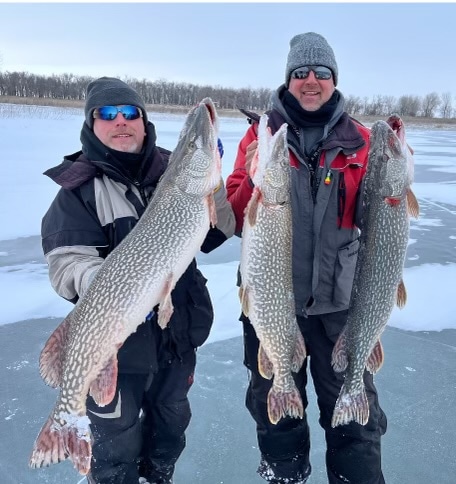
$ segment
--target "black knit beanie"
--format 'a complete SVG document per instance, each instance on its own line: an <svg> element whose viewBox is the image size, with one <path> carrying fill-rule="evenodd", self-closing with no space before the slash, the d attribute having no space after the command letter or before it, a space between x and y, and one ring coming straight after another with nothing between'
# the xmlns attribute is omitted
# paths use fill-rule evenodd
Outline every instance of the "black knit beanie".
<svg viewBox="0 0 456 484"><path fill-rule="evenodd" d="M138 107L142 110L144 126L146 126L148 121L145 103L139 94L131 87L120 79L108 77L102 77L89 83L86 93L86 102L84 110L85 116L85 121L89 128L93 130L93 111L97 108L107 105L133 105Z"/></svg>

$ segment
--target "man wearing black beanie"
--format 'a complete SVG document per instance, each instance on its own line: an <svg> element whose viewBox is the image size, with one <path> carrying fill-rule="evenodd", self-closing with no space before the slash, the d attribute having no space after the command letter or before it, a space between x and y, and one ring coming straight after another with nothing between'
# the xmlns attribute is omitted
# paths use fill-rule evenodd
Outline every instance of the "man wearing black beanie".
<svg viewBox="0 0 456 484"><path fill-rule="evenodd" d="M381 436L386 432L386 417L380 406L372 375L366 371L364 376L370 416L366 426L353 422L333 428L331 423L334 407L344 380L343 375L334 373L331 362L334 345L346 322L359 245L359 229L356 224L359 219L358 194L367 167L369 144L369 130L348 116L344 108L345 102L342 93L336 88L339 76L338 67L333 50L323 36L312 31L292 37L286 64L284 82L272 96L272 110L268 112L271 131L275 133L284 122L288 124L287 137L291 167L292 257L293 289L298 324L306 345L308 357L294 377L303 401L304 415L302 419L286 416L273 425L268 418L267 397L272 383L260 375L258 368L259 342L250 320L243 313L245 362L251 377L247 392L246 405L257 425L257 436L261 457L258 474L267 481L276 484L304 484L310 476L310 436L305 409L307 405L306 389L308 364L317 396L320 413L319 423L325 431L327 476L329 484L385 484L381 466ZM252 194L253 183L249 175L250 164L257 146L258 116L249 112L251 126L241 141L232 174L227 179L228 197L235 213L237 234L242 230L245 208Z"/></svg>
<svg viewBox="0 0 456 484"><path fill-rule="evenodd" d="M155 127L148 119L144 99L130 86L117 78L103 77L88 84L83 126L80 135L82 150L65 157L62 163L46 172L61 188L42 221L42 246L49 268L49 275L53 287L60 296L74 303L84 294L104 260L134 227L144 212L167 165L170 152L156 145ZM118 373L116 393L111 403L100 408L90 395L87 400L87 412L92 433L92 460L88 481L92 484L134 484L145 482L152 484L171 484L175 465L185 446L185 431L190 422L191 412L187 396L192 384L196 360L195 349L207 339L213 320L213 310L204 278L194 260L177 283L172 293L174 312L166 328L162 330L157 323L157 307L148 317L126 340L118 352ZM234 233L234 216L222 181L214 195L218 225L209 229L201 250L209 253Z"/></svg>

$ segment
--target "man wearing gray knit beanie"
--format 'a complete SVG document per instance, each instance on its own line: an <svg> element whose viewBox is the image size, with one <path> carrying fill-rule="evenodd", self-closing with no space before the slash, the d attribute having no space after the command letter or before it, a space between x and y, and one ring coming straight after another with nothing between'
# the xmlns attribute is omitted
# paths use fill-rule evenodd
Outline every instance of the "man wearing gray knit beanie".
<svg viewBox="0 0 456 484"><path fill-rule="evenodd" d="M300 34L293 37L290 42L290 50L288 56L286 68L285 82L288 87L291 74L295 69L306 66L325 66L331 70L335 87L337 84L338 69L334 53L325 38L317 33L309 32L310 33Z"/></svg>
<svg viewBox="0 0 456 484"><path fill-rule="evenodd" d="M258 368L260 342L247 315L242 314L244 342L244 362L251 374L245 403L255 422L261 460L257 472L265 480L274 484L304 484L311 474L310 451L310 435L306 412L307 364L312 377L320 413L319 423L324 430L326 439L326 470L329 484L384 484L381 462L381 436L386 432L386 417L380 406L372 375L365 371L364 378L369 408L369 420L365 426L357 422L332 427L332 415L343 381L343 375L335 373L331 365L333 348L346 323L357 258L359 230L357 225L362 205L361 184L367 168L369 145L369 130L346 114L344 96L337 88L339 73L334 51L323 36L313 31L292 36L285 68L284 82L272 95L272 110L267 112L269 127L273 135L284 122L288 124L287 137L291 169L292 248L285 248L292 253L293 290L297 322L306 344L308 358L294 376L301 399L298 403L291 392L276 396L270 391L273 380L264 378ZM249 113L251 125L240 142L233 170L227 181L228 198L236 215L236 231L241 232L246 205L251 198L254 187L249 171L256 150L259 116ZM278 420L270 421L268 407L279 408L282 413Z"/></svg>
<svg viewBox="0 0 456 484"><path fill-rule="evenodd" d="M88 84L82 127L80 132L81 150L64 157L63 163L44 172L61 187L42 221L42 244L52 286L59 295L76 304L87 291L104 261L128 235L146 211L170 159L170 151L156 145L155 125L148 119L144 100L133 87L117 78L102 77ZM192 417L188 394L192 384L196 363L195 350L207 339L213 320L213 311L206 283L193 259L171 293L174 309L166 330L159 328L157 315L161 308L154 307L135 332L126 338L113 361L109 362L97 383L99 394L107 385L114 396L108 405L98 404L97 399L88 396L86 403L92 438L92 455L88 484L137 484L142 482L171 484L176 463L186 445L185 433ZM207 254L234 234L234 215L226 196L226 190L222 181L213 196L217 222L215 226L209 227L201 249ZM107 312L114 325L121 322L111 306L99 309ZM168 225L173 223L171 216Z"/></svg>
<svg viewBox="0 0 456 484"><path fill-rule="evenodd" d="M87 125L92 129L94 120L93 115L95 109L108 105L132 105L141 109L144 125L148 124L146 107L142 98L132 87L119 79L110 77L102 77L89 83L87 87L86 102L84 110L85 118Z"/></svg>

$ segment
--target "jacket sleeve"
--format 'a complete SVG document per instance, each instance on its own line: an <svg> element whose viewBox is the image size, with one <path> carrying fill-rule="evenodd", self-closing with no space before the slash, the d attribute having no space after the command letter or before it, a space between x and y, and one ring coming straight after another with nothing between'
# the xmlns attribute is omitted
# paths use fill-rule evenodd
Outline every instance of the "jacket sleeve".
<svg viewBox="0 0 456 484"><path fill-rule="evenodd" d="M49 268L49 276L52 287L62 297L72 302L77 302L78 298L85 292L107 254L108 246L108 241L96 214L88 202L82 199L79 189L71 190L61 189L43 218L41 230L43 251Z"/></svg>
<svg viewBox="0 0 456 484"><path fill-rule="evenodd" d="M226 183L228 199L233 209L236 221L236 226L235 231L236 235L240 235L242 229L245 209L251 197L254 186L245 168L246 158L246 150L248 145L257 138L255 125L252 125L248 130L239 144L233 171L228 177Z"/></svg>

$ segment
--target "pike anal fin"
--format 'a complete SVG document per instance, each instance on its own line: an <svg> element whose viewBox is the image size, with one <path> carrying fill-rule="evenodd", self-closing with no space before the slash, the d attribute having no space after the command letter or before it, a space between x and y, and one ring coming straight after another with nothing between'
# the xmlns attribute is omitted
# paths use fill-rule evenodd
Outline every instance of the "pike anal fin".
<svg viewBox="0 0 456 484"><path fill-rule="evenodd" d="M258 352L258 369L261 376L266 379L271 379L273 376L273 366L264 349L262 345L260 344Z"/></svg>
<svg viewBox="0 0 456 484"><path fill-rule="evenodd" d="M383 347L379 339L372 350L372 351L367 360L366 364L366 368L369 372L373 374L377 373L383 364L384 360L384 352Z"/></svg>
<svg viewBox="0 0 456 484"><path fill-rule="evenodd" d="M345 326L341 332L339 336L333 349L332 356L332 364L334 371L339 372L344 372L348 365L347 341L346 330L347 326Z"/></svg>
<svg viewBox="0 0 456 484"><path fill-rule="evenodd" d="M118 366L117 355L114 355L105 367L101 371L96 380L93 381L90 386L90 394L98 406L102 407L110 403L113 399L116 393L118 370Z"/></svg>
<svg viewBox="0 0 456 484"><path fill-rule="evenodd" d="M307 352L303 336L298 326L297 333L295 349L293 355L292 361L291 370L296 373L300 370L307 355Z"/></svg>

